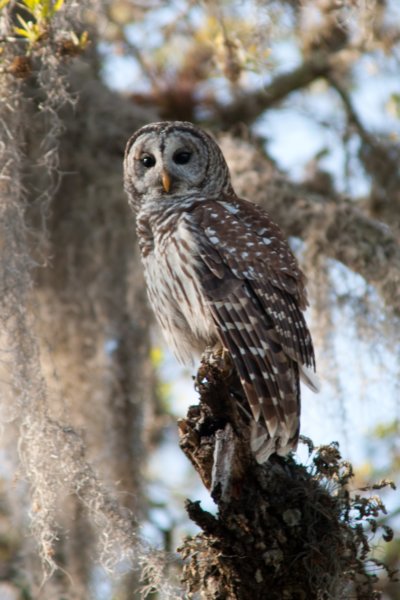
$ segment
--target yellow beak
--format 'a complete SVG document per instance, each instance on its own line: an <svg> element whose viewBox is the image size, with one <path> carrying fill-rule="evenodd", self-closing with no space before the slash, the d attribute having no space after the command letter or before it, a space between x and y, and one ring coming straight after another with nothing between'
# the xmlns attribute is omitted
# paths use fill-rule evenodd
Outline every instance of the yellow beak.
<svg viewBox="0 0 400 600"><path fill-rule="evenodd" d="M162 183L164 189L167 194L170 190L171 184L171 179L169 174L164 170L163 170L161 175Z"/></svg>

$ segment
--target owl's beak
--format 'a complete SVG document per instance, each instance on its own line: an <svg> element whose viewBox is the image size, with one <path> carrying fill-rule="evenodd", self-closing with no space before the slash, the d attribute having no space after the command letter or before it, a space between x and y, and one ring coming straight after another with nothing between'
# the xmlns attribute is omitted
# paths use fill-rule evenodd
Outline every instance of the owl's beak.
<svg viewBox="0 0 400 600"><path fill-rule="evenodd" d="M167 171L163 170L161 175L162 183L164 190L164 191L168 193L170 191L171 185L171 178Z"/></svg>

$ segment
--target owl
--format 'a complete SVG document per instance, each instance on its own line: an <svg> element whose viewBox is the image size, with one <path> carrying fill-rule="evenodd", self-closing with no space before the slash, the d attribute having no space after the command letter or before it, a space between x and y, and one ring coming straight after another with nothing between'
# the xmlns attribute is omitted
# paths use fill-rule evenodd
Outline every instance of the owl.
<svg viewBox="0 0 400 600"><path fill-rule="evenodd" d="M233 190L229 170L221 149L209 134L190 123L177 121L148 124L135 132L127 143L124 164L124 185L131 205L136 213L137 230L149 300L169 346L181 363L188 363L207 349L229 353L231 363L237 371L252 414L251 433L251 448L258 462L263 464L273 452L283 456L297 447L299 433L300 403L300 378L317 392L313 345L303 314L307 304L304 276L280 230L263 209L247 200L239 198Z"/></svg>

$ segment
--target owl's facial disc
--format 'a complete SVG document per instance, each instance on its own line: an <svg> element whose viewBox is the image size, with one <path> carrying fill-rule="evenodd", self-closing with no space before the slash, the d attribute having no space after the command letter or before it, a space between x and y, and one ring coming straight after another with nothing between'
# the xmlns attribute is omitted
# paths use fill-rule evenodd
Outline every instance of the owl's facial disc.
<svg viewBox="0 0 400 600"><path fill-rule="evenodd" d="M208 150L202 139L187 131L166 131L161 134L154 132L145 132L137 138L129 152L133 167L135 188L139 194L161 199L170 195L188 194L200 189L207 171L208 161Z"/></svg>

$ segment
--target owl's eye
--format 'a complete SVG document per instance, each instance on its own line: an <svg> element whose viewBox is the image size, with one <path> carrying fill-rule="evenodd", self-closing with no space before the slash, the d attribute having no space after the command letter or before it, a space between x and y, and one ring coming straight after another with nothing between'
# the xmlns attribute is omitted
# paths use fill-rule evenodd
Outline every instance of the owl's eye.
<svg viewBox="0 0 400 600"><path fill-rule="evenodd" d="M150 154L145 154L147 155L143 155L140 159L140 161L146 168L150 168L154 166L156 162L155 158L154 156Z"/></svg>
<svg viewBox="0 0 400 600"><path fill-rule="evenodd" d="M187 151L179 151L174 154L173 159L176 164L183 165L188 163L191 157L192 153Z"/></svg>

